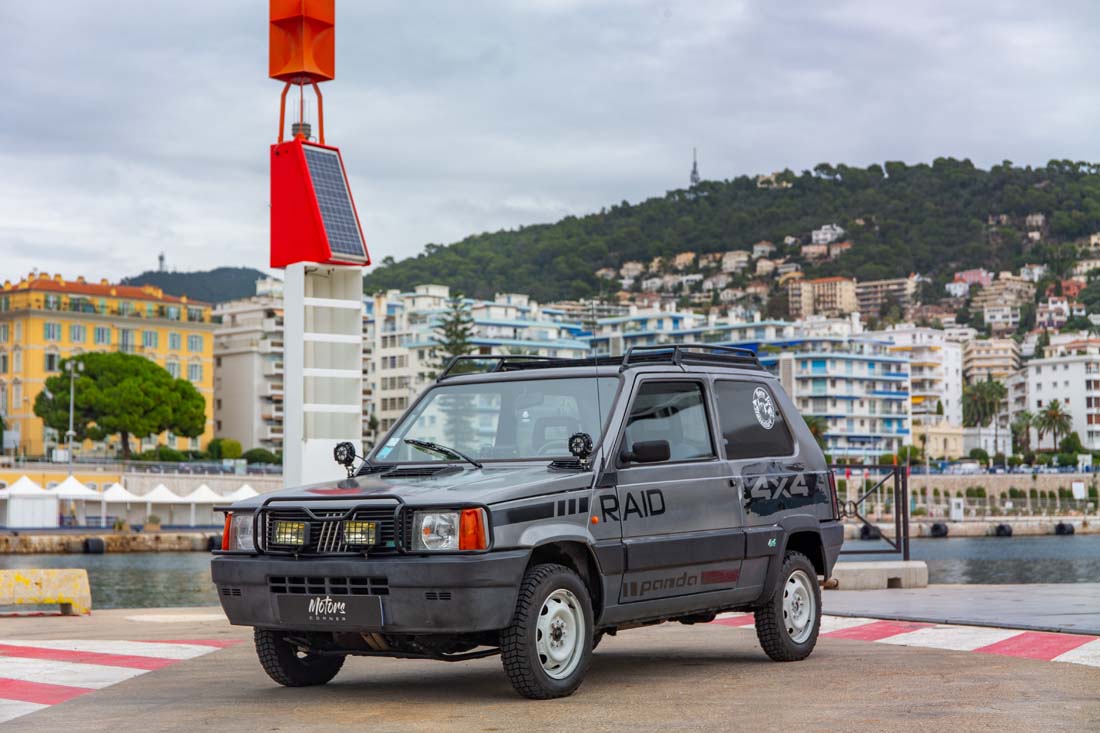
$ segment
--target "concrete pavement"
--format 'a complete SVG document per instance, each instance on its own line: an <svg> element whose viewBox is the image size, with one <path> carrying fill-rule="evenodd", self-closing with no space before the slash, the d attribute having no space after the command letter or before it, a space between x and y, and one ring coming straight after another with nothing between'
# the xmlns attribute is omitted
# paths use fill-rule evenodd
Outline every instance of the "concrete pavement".
<svg viewBox="0 0 1100 733"><path fill-rule="evenodd" d="M629 631L601 643L585 683L570 699L541 702L524 701L511 690L496 658L455 664L402 660L351 658L334 682L321 688L287 689L273 684L258 667L247 630L228 626L217 609L159 609L136 611L97 611L90 617L0 618L0 636L13 639L203 640L217 644L242 643L167 666L9 722L1 730L192 730L209 727L220 731L368 729L374 731L419 730L612 730L773 728L777 725L826 730L881 729L931 730L956 729L1100 730L1100 668L824 637L808 661L780 665L765 658L750 628L714 624L693 626L671 624Z"/></svg>

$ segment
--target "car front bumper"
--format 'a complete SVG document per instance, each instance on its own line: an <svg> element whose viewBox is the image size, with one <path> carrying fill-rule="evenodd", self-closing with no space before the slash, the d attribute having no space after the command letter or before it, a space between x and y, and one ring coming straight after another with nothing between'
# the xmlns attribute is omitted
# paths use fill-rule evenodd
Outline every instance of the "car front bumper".
<svg viewBox="0 0 1100 733"><path fill-rule="evenodd" d="M495 630L507 626L513 615L518 590L529 558L529 550L508 550L475 555L423 556L404 555L379 558L314 558L300 559L268 556L220 555L212 559L211 572L222 606L231 624L275 629L347 632L376 632L416 634L459 633ZM381 616L348 614L346 620L311 622L298 617L288 618L285 609L286 593L276 592L294 584L300 597L343 599L339 592L351 582L370 578L369 595L351 596L355 603L381 604ZM304 587L326 588L322 593L304 592Z"/></svg>

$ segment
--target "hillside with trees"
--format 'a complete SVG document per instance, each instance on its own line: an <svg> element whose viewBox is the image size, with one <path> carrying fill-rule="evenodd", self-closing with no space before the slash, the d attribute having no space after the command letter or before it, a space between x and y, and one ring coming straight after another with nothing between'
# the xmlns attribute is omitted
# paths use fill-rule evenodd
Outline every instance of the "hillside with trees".
<svg viewBox="0 0 1100 733"><path fill-rule="evenodd" d="M786 170L765 183L747 175L724 181L707 181L632 205L626 201L591 215L567 217L556 223L476 235L447 246L428 244L423 254L397 262L388 257L369 271L364 285L367 293L431 282L444 284L473 297L489 298L496 292L526 292L542 302L599 295L616 286L595 276L596 269L688 251L702 253L744 249L763 239L780 244L787 236L800 240L780 249L779 255L793 253L815 228L834 222L843 227L854 246L835 260L806 266L807 277L844 274L863 280L905 276L916 271L943 283L953 271L979 266L990 270L1015 269L1028 262L1046 262L1056 271L1073 262L1073 243L1100 229L1100 164L1065 160L1034 168L1014 166L1009 160L984 171L966 160L939 157L929 165L889 162L864 168L824 164L798 174ZM1030 239L1023 220L1033 212L1046 215L1041 240Z"/></svg>
<svg viewBox="0 0 1100 733"><path fill-rule="evenodd" d="M255 281L266 276L263 272L252 268L236 267L220 267L208 271L178 272L146 271L136 276L125 278L120 283L124 285L150 285L161 288L166 294L177 296L186 295L189 299L208 303L219 303L255 295Z"/></svg>

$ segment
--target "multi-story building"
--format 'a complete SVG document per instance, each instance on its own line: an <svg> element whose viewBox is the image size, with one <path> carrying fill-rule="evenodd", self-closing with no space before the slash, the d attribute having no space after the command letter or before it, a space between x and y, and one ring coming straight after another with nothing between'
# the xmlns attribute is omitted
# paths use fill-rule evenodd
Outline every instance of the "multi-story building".
<svg viewBox="0 0 1100 733"><path fill-rule="evenodd" d="M419 285L410 294L391 290L366 301L365 346L369 354L366 383L372 400L370 414L376 417L381 431L387 430L440 370L442 357L437 352L436 328L447 309L451 299L449 287L440 285ZM581 357L589 353L587 334L579 322L565 320L561 311L542 307L522 294L497 294L493 301L465 300L472 322L473 331L470 341L474 355L521 354L567 358Z"/></svg>
<svg viewBox="0 0 1100 733"><path fill-rule="evenodd" d="M694 265L696 258L696 253L691 251L679 253L672 258L672 266L674 270L682 271Z"/></svg>
<svg viewBox="0 0 1100 733"><path fill-rule="evenodd" d="M1086 450L1100 450L1100 339L1088 338L1065 342L1049 347L1044 358L1028 360L1023 368L1026 373L1028 410L1036 415L1056 400L1071 417L1072 431L1077 432ZM1051 434L1043 435L1041 445L1037 431L1031 430L1031 444L1033 448L1055 448Z"/></svg>
<svg viewBox="0 0 1100 733"><path fill-rule="evenodd" d="M1001 272L996 279L973 296L971 304L971 308L975 310L982 309L988 306L1020 306L1034 300L1035 292L1035 284L1009 272Z"/></svg>
<svg viewBox="0 0 1100 733"><path fill-rule="evenodd" d="M1010 333L1018 329L1021 321L1021 310L1018 306L1008 305L987 305L982 310L984 323L989 326L993 334L1001 334Z"/></svg>
<svg viewBox="0 0 1100 733"><path fill-rule="evenodd" d="M845 233L845 229L834 223L832 224L827 224L818 229L813 230L811 238L813 244L829 244L840 239Z"/></svg>
<svg viewBox="0 0 1100 733"><path fill-rule="evenodd" d="M1020 268L1020 277L1030 282L1038 283L1046 274L1049 268L1044 264L1026 264Z"/></svg>
<svg viewBox="0 0 1100 733"><path fill-rule="evenodd" d="M46 456L64 441L64 436L45 426L33 411L34 402L49 376L59 373L61 359L89 352L117 351L141 355L165 368L172 376L190 381L206 401L207 426L201 436L189 439L167 433L142 440L132 439L131 448L137 450L161 444L183 450L200 450L213 435L213 325L210 305L168 295L154 286L124 286L102 280L92 283L79 276L75 281L38 272L15 283L5 282L0 293L0 413L6 424L4 448L28 457ZM110 436L106 441L73 447L87 455L108 455L120 450L119 436Z"/></svg>
<svg viewBox="0 0 1100 733"><path fill-rule="evenodd" d="M215 415L215 434L236 440L246 449L257 447L275 452L283 449L284 354L282 282L272 279L257 281L257 293L254 297L227 302L215 306L214 313L220 322L214 335L215 378L214 383Z"/></svg>
<svg viewBox="0 0 1100 733"><path fill-rule="evenodd" d="M746 268L751 258L751 252L744 250L734 250L725 252L722 257L721 268L723 272L737 272Z"/></svg>
<svg viewBox="0 0 1100 733"><path fill-rule="evenodd" d="M953 281L970 285L977 285L983 287L987 287L992 284L994 277L993 273L982 268L978 268L962 271L958 271L953 274Z"/></svg>
<svg viewBox="0 0 1100 733"><path fill-rule="evenodd" d="M856 282L855 289L860 313L865 316L881 317L883 306L892 301L900 306L905 311L913 304L918 285L921 279L919 275L913 274L905 278L899 278Z"/></svg>
<svg viewBox="0 0 1100 733"><path fill-rule="evenodd" d="M753 258L770 257L776 250L776 246L771 242L766 240L762 240L753 244L752 254Z"/></svg>
<svg viewBox="0 0 1100 733"><path fill-rule="evenodd" d="M1086 310L1084 306L1065 297L1052 297L1047 298L1046 302L1041 302L1036 309L1036 326L1040 328L1061 329L1069 319L1086 316Z"/></svg>
<svg viewBox="0 0 1100 733"><path fill-rule="evenodd" d="M1020 368L1020 345L1012 338L991 338L989 339L972 339L963 344L963 372L967 383L974 384L991 379L1004 382Z"/></svg>
<svg viewBox="0 0 1100 733"><path fill-rule="evenodd" d="M853 278L837 277L829 277L809 280L797 280L790 282L788 286L790 315L795 319L802 318L812 315L836 316L849 314L858 310L858 301L856 297L856 282Z"/></svg>
<svg viewBox="0 0 1100 733"><path fill-rule="evenodd" d="M924 423L934 423L944 420L952 425L962 425L962 396L963 374L962 349L959 343L948 340L942 330L901 324L868 335L873 337L892 341L891 352L900 355L908 355L911 385L912 413L914 420L920 420Z"/></svg>

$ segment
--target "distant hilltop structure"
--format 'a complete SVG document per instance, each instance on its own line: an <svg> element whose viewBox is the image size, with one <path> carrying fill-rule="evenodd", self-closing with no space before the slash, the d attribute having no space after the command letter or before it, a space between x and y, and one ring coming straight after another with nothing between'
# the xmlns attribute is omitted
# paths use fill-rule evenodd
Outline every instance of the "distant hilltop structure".
<svg viewBox="0 0 1100 733"><path fill-rule="evenodd" d="M694 187L698 185L701 179L698 169L697 160L697 153L696 148L693 148L693 163L690 178L690 187Z"/></svg>

